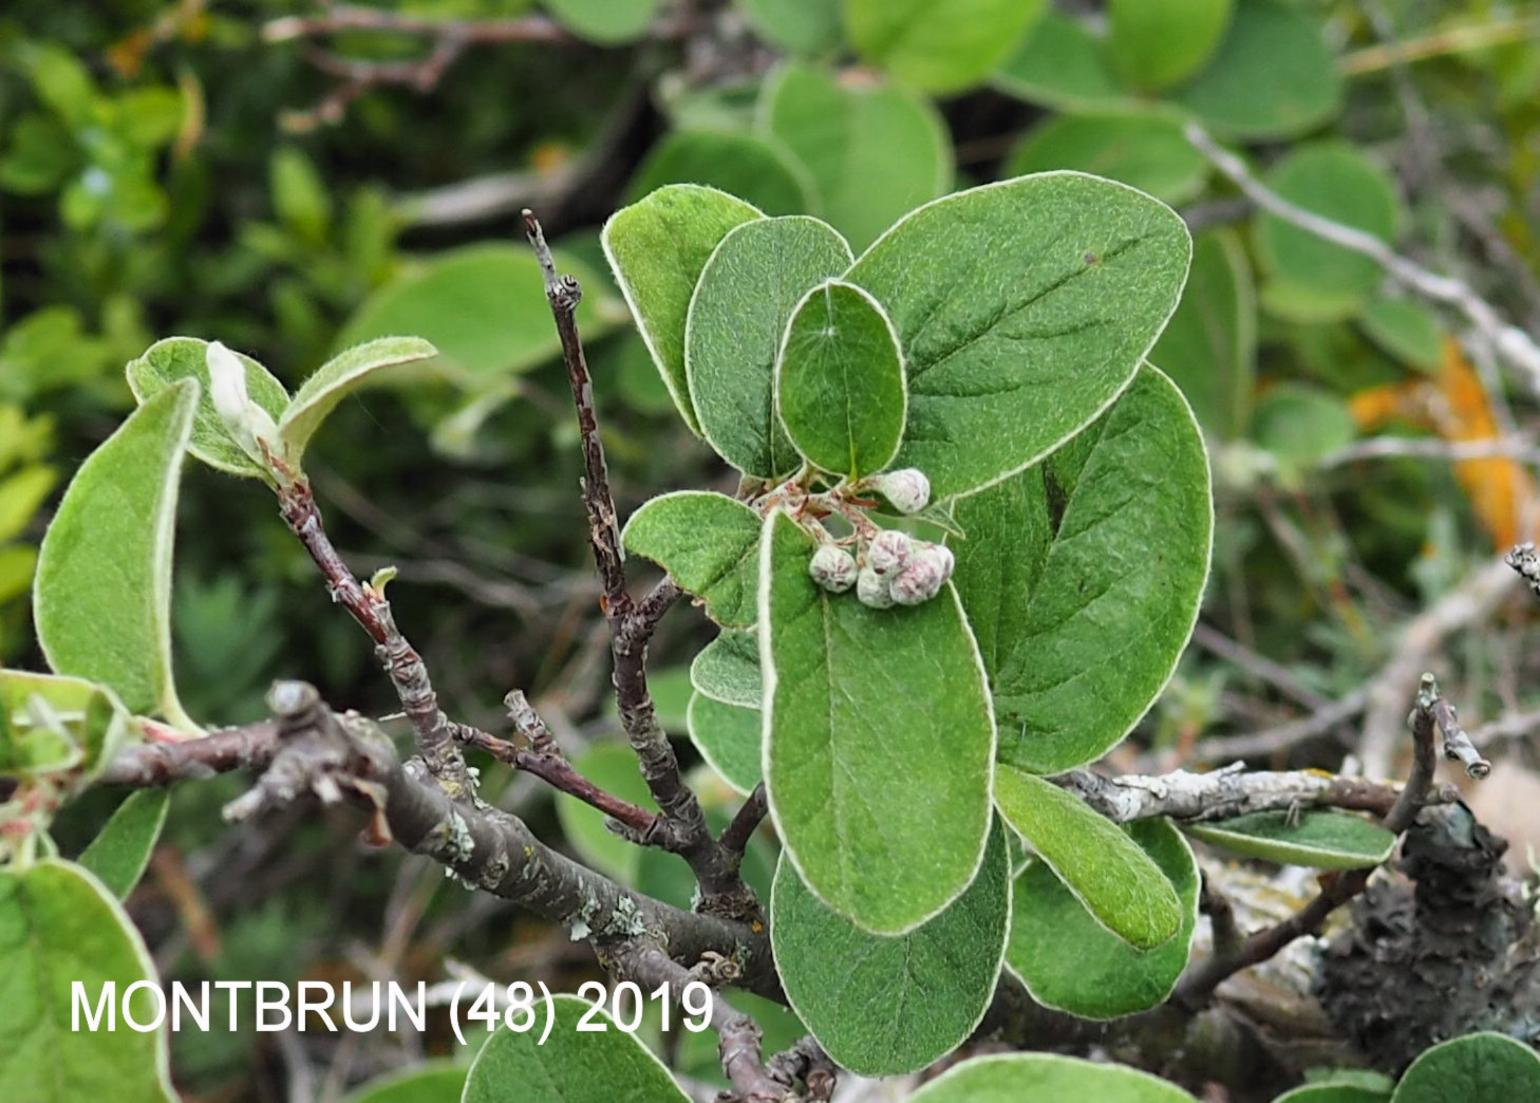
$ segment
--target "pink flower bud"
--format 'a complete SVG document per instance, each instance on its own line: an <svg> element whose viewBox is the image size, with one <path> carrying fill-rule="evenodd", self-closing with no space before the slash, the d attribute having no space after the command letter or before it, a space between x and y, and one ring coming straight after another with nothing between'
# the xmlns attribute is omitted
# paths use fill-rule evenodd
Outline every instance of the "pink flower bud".
<svg viewBox="0 0 1540 1103"><path fill-rule="evenodd" d="M886 497L896 510L905 514L912 514L924 508L929 503L931 490L928 478L918 468L904 468L881 475L874 482L875 488Z"/></svg>
<svg viewBox="0 0 1540 1103"><path fill-rule="evenodd" d="M867 552L866 563L878 575L887 576L895 573L903 568L909 559L915 542L907 534L897 530L882 530L872 541Z"/></svg>
<svg viewBox="0 0 1540 1103"><path fill-rule="evenodd" d="M856 583L858 568L855 560L847 551L833 544L825 544L818 548L809 564L809 574L818 586L833 593L842 593L849 590Z"/></svg>

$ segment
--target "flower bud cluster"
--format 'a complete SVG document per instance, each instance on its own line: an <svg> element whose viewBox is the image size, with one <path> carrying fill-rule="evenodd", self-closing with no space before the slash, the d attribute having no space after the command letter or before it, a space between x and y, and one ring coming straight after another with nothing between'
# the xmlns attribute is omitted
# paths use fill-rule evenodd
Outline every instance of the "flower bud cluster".
<svg viewBox="0 0 1540 1103"><path fill-rule="evenodd" d="M883 530L871 542L856 581L857 598L871 608L885 608L895 605L918 605L936 596L951 576L955 562L952 552L945 546L918 540L898 530Z"/></svg>

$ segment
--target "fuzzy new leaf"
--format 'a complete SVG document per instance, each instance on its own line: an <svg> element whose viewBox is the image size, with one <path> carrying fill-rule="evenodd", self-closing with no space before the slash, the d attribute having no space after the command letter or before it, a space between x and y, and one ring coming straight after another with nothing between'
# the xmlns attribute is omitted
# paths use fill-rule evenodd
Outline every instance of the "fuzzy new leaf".
<svg viewBox="0 0 1540 1103"><path fill-rule="evenodd" d="M1043 1053L1013 1053L981 1057L963 1062L921 1088L910 1099L910 1103L1059 1103L1072 1100L1100 1103L1197 1103L1191 1095L1173 1084L1129 1067Z"/></svg>
<svg viewBox="0 0 1540 1103"><path fill-rule="evenodd" d="M106 824L78 858L79 864L98 878L106 888L120 899L126 899L142 876L165 822L169 805L169 791L164 789L146 789L131 794L120 804Z"/></svg>
<svg viewBox="0 0 1540 1103"><path fill-rule="evenodd" d="M338 403L350 393L369 382L369 377L383 370L437 357L437 349L427 341L414 337L385 337L347 349L328 361L301 385L279 421L278 428L288 461L297 465L302 457L310 439Z"/></svg>
<svg viewBox="0 0 1540 1103"><path fill-rule="evenodd" d="M745 505L718 493L687 491L663 495L646 502L629 519L621 535L626 550L661 565L682 588L703 600L710 617L725 627L747 627L756 622L757 550L761 524L758 514Z"/></svg>

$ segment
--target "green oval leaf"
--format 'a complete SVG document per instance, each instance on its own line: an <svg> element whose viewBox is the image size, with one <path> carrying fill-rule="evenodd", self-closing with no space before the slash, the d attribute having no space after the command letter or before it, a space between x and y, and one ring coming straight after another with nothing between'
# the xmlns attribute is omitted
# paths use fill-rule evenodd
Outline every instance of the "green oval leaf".
<svg viewBox="0 0 1540 1103"><path fill-rule="evenodd" d="M1196 1103L1193 1097L1179 1087L1133 1068L1044 1053L1011 1053L979 1057L960 1063L910 1096L910 1103L1067 1103L1072 1100L1100 1103Z"/></svg>
<svg viewBox="0 0 1540 1103"><path fill-rule="evenodd" d="M1287 811L1255 813L1220 821L1187 824L1186 830L1192 835L1214 845L1250 857L1320 869L1348 869L1374 867L1388 858L1397 840L1393 833L1357 815L1329 810L1306 810L1293 817Z"/></svg>
<svg viewBox="0 0 1540 1103"><path fill-rule="evenodd" d="M872 81L843 80L820 68L803 64L786 64L766 81L759 107L761 126L785 144L808 169L817 191L822 215L858 249L864 249L903 214L951 190L953 174L952 148L945 122L929 100L905 88Z"/></svg>
<svg viewBox="0 0 1540 1103"><path fill-rule="evenodd" d="M956 544L959 591L971 616L993 621L994 685L1002 761L1040 774L1056 773L1095 760L1123 739L1164 689L1191 634L1207 578L1213 519L1209 472L1201 434L1182 396L1165 376L1147 365L1104 417L1040 466L959 506L958 520L970 537ZM1009 529L988 516L996 509L1012 519L1030 512L1031 521ZM974 592L976 573L987 579L995 572L1009 591L990 586ZM989 558L1019 556L1021 563L992 568Z"/></svg>
<svg viewBox="0 0 1540 1103"><path fill-rule="evenodd" d="M1257 221L1256 238L1259 261L1278 287L1268 298L1268 304L1304 321L1341 319L1359 311L1385 277L1377 262L1266 212ZM1330 220L1365 231L1387 242L1393 241L1399 217L1399 202L1393 182L1384 170L1346 143L1332 141L1297 148L1267 174L1267 184L1286 200Z"/></svg>
<svg viewBox="0 0 1540 1103"><path fill-rule="evenodd" d="M763 686L760 667L757 634L745 631L723 631L700 652L692 662L690 672L692 685L701 694L710 699L744 708L757 709L762 706Z"/></svg>
<svg viewBox="0 0 1540 1103"><path fill-rule="evenodd" d="M130 794L118 807L100 831L78 858L79 865L96 876L106 888L120 899L126 899L142 876L165 822L169 805L169 791L162 789L147 789Z"/></svg>
<svg viewBox="0 0 1540 1103"><path fill-rule="evenodd" d="M811 288L848 268L852 259L849 247L831 227L807 216L754 220L736 227L724 237L707 262L690 303L685 336L685 367L690 397L705 438L725 460L745 473L772 480L797 470L801 462L774 411L774 365L793 308Z"/></svg>
<svg viewBox="0 0 1540 1103"><path fill-rule="evenodd" d="M991 830L982 866L969 888L940 915L896 939L868 934L830 909L802 884L790 862L783 859L777 870L771 905L771 937L777 968L791 1005L830 1056L841 1066L861 1076L901 1075L924 1068L951 1051L974 1031L991 1001L999 973L1010 911L1010 870L1004 831L997 822ZM831 984L831 967L839 970L839 982Z"/></svg>
<svg viewBox="0 0 1540 1103"><path fill-rule="evenodd" d="M190 454L210 466L233 475L266 479L267 473L251 459L229 433L223 419L213 406L210 396L210 382L206 360L208 341L189 337L172 337L157 342L125 367L127 379L135 398L141 404L183 379L195 379L201 389L188 446ZM249 398L277 421L290 402L284 386L260 363L240 353L235 353L245 368L246 385Z"/></svg>
<svg viewBox="0 0 1540 1103"><path fill-rule="evenodd" d="M39 644L53 670L105 684L135 713L158 711L173 723L193 728L177 697L173 681L170 632L171 573L176 507L182 465L199 399L198 383L184 378L151 397L79 466L42 541L34 588L34 615Z"/></svg>
<svg viewBox="0 0 1540 1103"><path fill-rule="evenodd" d="M1343 98L1343 81L1333 56L1323 38L1319 18L1278 0L1238 0L1229 27L1213 58L1192 81L1174 93L1175 100L1217 131L1239 139L1280 139L1304 134L1339 113Z"/></svg>
<svg viewBox="0 0 1540 1103"><path fill-rule="evenodd" d="M1137 949L1100 924L1042 859L1031 859L1016 879L1006 965L1022 980L1037 1003L1087 1019L1105 1020L1132 1014L1163 1004L1186 967L1198 918L1199 871L1188 844L1179 831L1164 819L1138 821L1124 830L1151 859L1176 891L1183 917L1177 936L1152 949Z"/></svg>
<svg viewBox="0 0 1540 1103"><path fill-rule="evenodd" d="M463 1103L529 1103L533 1096L546 1103L688 1103L689 1098L674 1081L664 1066L633 1034L623 1032L604 1011L575 996L560 993L550 999L554 1022L542 1045L540 1029L521 1033L505 1028L494 1033L472 1063L461 1099ZM590 1029L578 1030L585 1015Z"/></svg>
<svg viewBox="0 0 1540 1103"><path fill-rule="evenodd" d="M394 1072L370 1081L345 1097L345 1103L446 1103L460 1098L467 1076L467 1066L450 1060L431 1060L402 1071Z"/></svg>
<svg viewBox="0 0 1540 1103"><path fill-rule="evenodd" d="M1149 950L1177 936L1185 919L1176 890L1158 865L1123 830L1054 783L1004 764L997 769L994 787L996 804L1005 818L1084 907L1107 930L1136 949Z"/></svg>
<svg viewBox="0 0 1540 1103"><path fill-rule="evenodd" d="M1004 59L1047 7L1044 0L844 0L844 23L851 43L865 60L882 67L913 86L931 93L958 92L985 79Z"/></svg>
<svg viewBox="0 0 1540 1103"><path fill-rule="evenodd" d="M1443 353L1443 329L1437 314L1420 302L1409 298L1379 297L1368 304L1359 320L1365 334L1379 347L1398 360L1424 373L1435 374L1441 366Z"/></svg>
<svg viewBox="0 0 1540 1103"><path fill-rule="evenodd" d="M92 778L128 735L123 706L108 689L83 679L0 668L0 776L24 778L72 771L81 782Z"/></svg>
<svg viewBox="0 0 1540 1103"><path fill-rule="evenodd" d="M1301 384L1285 383L1268 389L1258 404L1253 420L1252 435L1258 445L1273 456L1284 477L1297 480L1327 456L1351 442L1356 434L1356 427L1347 404L1337 396L1319 388Z"/></svg>
<svg viewBox="0 0 1540 1103"><path fill-rule="evenodd" d="M627 522L621 534L625 550L658 563L684 590L702 599L711 618L724 627L748 627L757 620L757 553L761 523L758 513L742 503L714 492L682 491L656 497L643 504Z"/></svg>
<svg viewBox="0 0 1540 1103"><path fill-rule="evenodd" d="M1387 1103L1391 1099L1390 1090L1382 1090L1351 1084L1307 1084L1277 1097L1272 1103Z"/></svg>
<svg viewBox="0 0 1540 1103"><path fill-rule="evenodd" d="M876 300L856 285L832 280L810 290L793 311L774 369L776 409L794 446L816 467L857 480L883 469L895 456L904 430L907 403L902 356L892 324Z"/></svg>
<svg viewBox="0 0 1540 1103"><path fill-rule="evenodd" d="M1029 102L1066 111L1127 108L1135 101L1112 67L1103 42L1076 18L1050 10L995 73L994 82L1001 90Z"/></svg>
<svg viewBox="0 0 1540 1103"><path fill-rule="evenodd" d="M1392 1103L1448 1103L1455 1100L1516 1100L1540 1098L1540 1057L1528 1046L1497 1032L1480 1032L1443 1042L1424 1051L1404 1073L1392 1097Z"/></svg>
<svg viewBox="0 0 1540 1103"><path fill-rule="evenodd" d="M847 278L871 292L886 310L900 336L909 387L909 420L895 466L920 468L928 477L936 500L978 489L1025 468L1091 422L1126 385L1178 302L1191 252L1186 226L1168 207L1124 185L1067 171L1024 177L947 196L907 216L858 259Z"/></svg>
<svg viewBox="0 0 1540 1103"><path fill-rule="evenodd" d="M753 28L767 40L793 53L807 55L829 52L837 48L841 38L840 9L839 0L744 0L742 7Z"/></svg>
<svg viewBox="0 0 1540 1103"><path fill-rule="evenodd" d="M719 190L696 185L672 184L613 214L600 233L604 251L645 343L686 424L699 435L699 423L689 397L685 363L685 331L689 306L698 280L713 251L732 228L762 216L756 208Z"/></svg>
<svg viewBox="0 0 1540 1103"><path fill-rule="evenodd" d="M739 793L750 793L761 779L763 717L758 707L749 708L723 702L698 693L692 697L688 711L689 736L708 765Z"/></svg>
<svg viewBox="0 0 1540 1103"><path fill-rule="evenodd" d="M7 962L0 976L0 1078L8 1097L33 1103L72 1103L92 1099L117 1099L161 1103L174 1103L178 1099L169 1082L165 1031L140 1032L127 1027L120 1013L127 988L138 982L158 983L152 962L137 931L110 892L80 867L51 859L22 870L0 867L0 958ZM115 986L113 1029L104 1016L96 1030L72 1029L73 983L82 984L91 1016L108 983ZM135 1022L150 1023L156 1006L146 991L138 990L129 1002Z"/></svg>
<svg viewBox="0 0 1540 1103"><path fill-rule="evenodd" d="M439 353L432 344L418 337L386 337L370 341L339 353L304 381L277 423L288 461L298 465L310 439L331 412L344 397L371 381L369 377L380 371L434 358Z"/></svg>
<svg viewBox="0 0 1540 1103"><path fill-rule="evenodd" d="M1150 360L1162 368L1181 389L1202 428L1223 441L1243 437L1249 422L1255 384L1257 333L1256 296L1250 265L1240 241L1232 230L1217 230L1196 239L1191 270L1181 302L1150 354Z"/></svg>
<svg viewBox="0 0 1540 1103"><path fill-rule="evenodd" d="M565 26L581 37L593 42L605 45L613 45L637 39L646 31L656 13L659 0L543 0L543 4Z"/></svg>
<svg viewBox="0 0 1540 1103"><path fill-rule="evenodd" d="M1109 27L1108 52L1114 65L1130 83L1144 90L1159 90L1177 84L1197 71L1217 48L1231 18L1233 0L1184 0L1180 3L1152 3L1148 0L1108 0Z"/></svg>
<svg viewBox="0 0 1540 1103"><path fill-rule="evenodd" d="M1206 162L1187 140L1179 122L1174 118L1147 111L1054 116L1030 130L1008 159L1003 173L1012 176L1057 169L1073 169L1110 178L1139 189L1169 203L1185 202L1199 194L1209 170Z"/></svg>
<svg viewBox="0 0 1540 1103"><path fill-rule="evenodd" d="M697 128L671 131L653 149L639 167L627 191L633 204L666 185L705 185L750 204L765 214L778 216L815 213L818 207L815 187L805 167L776 139L735 130Z"/></svg>
<svg viewBox="0 0 1540 1103"><path fill-rule="evenodd" d="M990 822L989 792L995 730L976 646L952 589L918 606L876 610L859 603L854 594L834 595L817 587L807 573L814 540L782 511L767 519L761 549L760 653L764 669L767 718L764 772L772 817L803 882L834 910L865 930L880 934L903 934L938 914L970 884L981 860Z"/></svg>

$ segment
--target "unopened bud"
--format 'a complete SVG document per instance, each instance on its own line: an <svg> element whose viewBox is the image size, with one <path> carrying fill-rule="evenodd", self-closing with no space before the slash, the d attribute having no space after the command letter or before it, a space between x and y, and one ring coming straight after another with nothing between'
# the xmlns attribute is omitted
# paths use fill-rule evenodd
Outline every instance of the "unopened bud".
<svg viewBox="0 0 1540 1103"><path fill-rule="evenodd" d="M843 593L856 584L858 569L855 559L845 550L833 544L825 544L816 551L809 564L809 573L815 583L823 589L835 593Z"/></svg>
<svg viewBox="0 0 1540 1103"><path fill-rule="evenodd" d="M907 534L897 530L886 529L878 533L869 546L866 559L867 565L880 576L889 576L902 569L909 560L915 541Z"/></svg>
<svg viewBox="0 0 1540 1103"><path fill-rule="evenodd" d="M877 490L885 496L895 509L904 514L913 514L924 508L929 503L931 490L928 478L918 468L905 468L886 473L878 477L873 484Z"/></svg>
<svg viewBox="0 0 1540 1103"><path fill-rule="evenodd" d="M207 346L206 361L210 382L210 399L227 430L242 450L257 463L266 466L267 459L260 442L275 442L278 436L277 427L269 413L250 399L247 391L245 366L238 357L220 342L214 341Z"/></svg>
<svg viewBox="0 0 1540 1103"><path fill-rule="evenodd" d="M862 604L875 609L885 609L894 605L894 599L889 587L888 579L874 570L869 564L859 572L856 587L857 598Z"/></svg>
<svg viewBox="0 0 1540 1103"><path fill-rule="evenodd" d="M951 575L955 561L950 549L940 545L925 543L918 545L905 568L892 580L890 591L894 602L904 605L918 605L936 596Z"/></svg>

